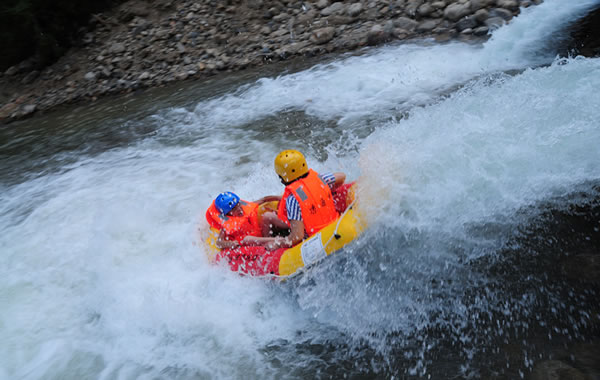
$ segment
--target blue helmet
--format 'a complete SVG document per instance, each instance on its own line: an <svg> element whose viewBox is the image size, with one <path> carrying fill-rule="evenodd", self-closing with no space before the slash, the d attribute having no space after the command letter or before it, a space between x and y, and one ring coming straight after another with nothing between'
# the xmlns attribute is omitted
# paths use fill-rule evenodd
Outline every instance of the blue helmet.
<svg viewBox="0 0 600 380"><path fill-rule="evenodd" d="M219 212L223 214L227 214L239 203L240 199L235 193L229 192L223 192L216 197L215 201L215 205Z"/></svg>

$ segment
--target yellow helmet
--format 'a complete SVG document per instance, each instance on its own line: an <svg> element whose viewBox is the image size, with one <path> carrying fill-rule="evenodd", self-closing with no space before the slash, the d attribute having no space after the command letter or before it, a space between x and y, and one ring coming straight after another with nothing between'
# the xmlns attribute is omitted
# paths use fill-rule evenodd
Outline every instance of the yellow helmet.
<svg viewBox="0 0 600 380"><path fill-rule="evenodd" d="M284 150L277 155L274 164L276 173L286 182L291 182L307 173L309 169L307 165L306 160L302 153L296 150Z"/></svg>

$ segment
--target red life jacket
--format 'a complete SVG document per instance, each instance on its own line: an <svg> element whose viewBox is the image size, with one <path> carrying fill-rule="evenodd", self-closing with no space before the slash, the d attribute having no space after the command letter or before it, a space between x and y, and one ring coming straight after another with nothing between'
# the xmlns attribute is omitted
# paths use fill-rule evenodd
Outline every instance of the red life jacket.
<svg viewBox="0 0 600 380"><path fill-rule="evenodd" d="M206 213L206 218L211 227L224 231L229 240L235 240L241 243L244 237L249 236L262 236L261 228L258 222L258 204L241 200L240 201L244 216L233 216L221 214L216 207L214 201L208 209Z"/></svg>
<svg viewBox="0 0 600 380"><path fill-rule="evenodd" d="M279 203L278 212L279 219L283 220L286 224L290 225L287 215L286 202L287 197L291 195L295 196L299 204L306 234L310 237L339 217L333 201L332 193L329 187L319 176L314 170L310 169L306 177L297 180L286 186L282 199Z"/></svg>

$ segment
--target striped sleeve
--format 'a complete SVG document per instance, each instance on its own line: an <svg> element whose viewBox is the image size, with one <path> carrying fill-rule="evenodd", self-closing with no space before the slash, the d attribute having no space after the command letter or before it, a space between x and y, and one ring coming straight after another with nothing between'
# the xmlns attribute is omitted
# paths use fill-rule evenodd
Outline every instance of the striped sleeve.
<svg viewBox="0 0 600 380"><path fill-rule="evenodd" d="M302 220L302 216L299 204L297 200L294 195L290 194L286 199L286 204L287 216L288 220L293 220L300 221Z"/></svg>
<svg viewBox="0 0 600 380"><path fill-rule="evenodd" d="M335 183L335 177L333 173L329 172L325 173L323 173L319 175L322 180L331 188Z"/></svg>

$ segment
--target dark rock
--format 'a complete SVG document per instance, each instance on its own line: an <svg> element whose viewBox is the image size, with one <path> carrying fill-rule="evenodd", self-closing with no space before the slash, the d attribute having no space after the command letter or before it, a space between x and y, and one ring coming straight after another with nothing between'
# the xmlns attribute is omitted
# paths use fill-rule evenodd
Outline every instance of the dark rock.
<svg viewBox="0 0 600 380"><path fill-rule="evenodd" d="M90 82L95 82L96 80L96 74L93 72L89 72L85 74L84 79Z"/></svg>
<svg viewBox="0 0 600 380"><path fill-rule="evenodd" d="M490 18L489 18L484 22L487 27L491 30L497 29L498 28L505 24L506 22L503 18L499 17L492 17Z"/></svg>
<svg viewBox="0 0 600 380"><path fill-rule="evenodd" d="M352 23L355 19L352 18L352 17L340 15L333 15L329 17L329 23L333 25L347 25Z"/></svg>
<svg viewBox="0 0 600 380"><path fill-rule="evenodd" d="M547 360L549 361L540 362L535 365L531 375L531 380L589 380L589 378L580 371L558 360Z"/></svg>
<svg viewBox="0 0 600 380"><path fill-rule="evenodd" d="M459 21L457 22L456 27L459 31L462 31L466 29L472 29L476 27L478 23L475 16L469 16L463 18Z"/></svg>
<svg viewBox="0 0 600 380"><path fill-rule="evenodd" d="M296 20L296 24L309 24L313 21L316 16L316 12L313 8L311 10L298 16Z"/></svg>
<svg viewBox="0 0 600 380"><path fill-rule="evenodd" d="M432 19L434 20L426 20L418 25L416 29L416 31L421 33L426 32L432 31L439 23L440 20Z"/></svg>
<svg viewBox="0 0 600 380"><path fill-rule="evenodd" d="M9 67L5 72L5 75L9 76L13 76L13 75L17 74L18 70L18 69L17 65Z"/></svg>
<svg viewBox="0 0 600 380"><path fill-rule="evenodd" d="M515 11L519 9L519 3L515 0L497 0L496 3L497 6L503 8L508 9L512 11Z"/></svg>
<svg viewBox="0 0 600 380"><path fill-rule="evenodd" d="M417 14L421 17L426 17L432 14L435 10L431 4L427 3L425 3L418 7L417 12Z"/></svg>
<svg viewBox="0 0 600 380"><path fill-rule="evenodd" d="M566 56L574 53L588 57L595 57L600 56L600 8L592 12L569 28L569 32L570 38L564 42L566 46L562 46L559 51L562 56Z"/></svg>
<svg viewBox="0 0 600 380"><path fill-rule="evenodd" d="M126 49L125 44L123 43L116 43L109 47L109 49L108 52L112 54L119 54L125 51Z"/></svg>
<svg viewBox="0 0 600 380"><path fill-rule="evenodd" d="M19 108L19 105L15 102L11 103L6 104L0 108L0 120L8 118Z"/></svg>
<svg viewBox="0 0 600 380"><path fill-rule="evenodd" d="M499 17L507 21L512 20L513 16L512 12L502 8L494 8L489 11L489 17L492 18Z"/></svg>
<svg viewBox="0 0 600 380"><path fill-rule="evenodd" d="M372 45L376 45L380 43L385 42L390 36L390 34L386 33L386 32L383 26L379 25L374 25L369 31L367 35L367 44Z"/></svg>
<svg viewBox="0 0 600 380"><path fill-rule="evenodd" d="M600 284L600 255L584 253L566 257L562 264L562 270L570 279L581 281Z"/></svg>
<svg viewBox="0 0 600 380"><path fill-rule="evenodd" d="M424 0L408 0L408 1L405 7L405 13L412 17L416 17L418 8L422 5L423 1Z"/></svg>
<svg viewBox="0 0 600 380"><path fill-rule="evenodd" d="M33 71L32 71L28 74L22 79L21 83L26 85L32 83L39 75L40 74L39 71L35 70Z"/></svg>
<svg viewBox="0 0 600 380"><path fill-rule="evenodd" d="M351 17L355 17L359 15L362 11L363 9L363 7L361 3L353 3L355 4L351 4L347 9L347 14Z"/></svg>
<svg viewBox="0 0 600 380"><path fill-rule="evenodd" d="M471 12L475 12L481 9L490 7L491 5L495 4L495 0L471 0Z"/></svg>
<svg viewBox="0 0 600 380"><path fill-rule="evenodd" d="M17 68L19 73L27 72L32 70L35 66L35 64L34 59L27 59L18 64Z"/></svg>
<svg viewBox="0 0 600 380"><path fill-rule="evenodd" d="M486 26L483 26L476 28L473 30L473 34L477 36L482 36L486 35L489 31L489 28Z"/></svg>

